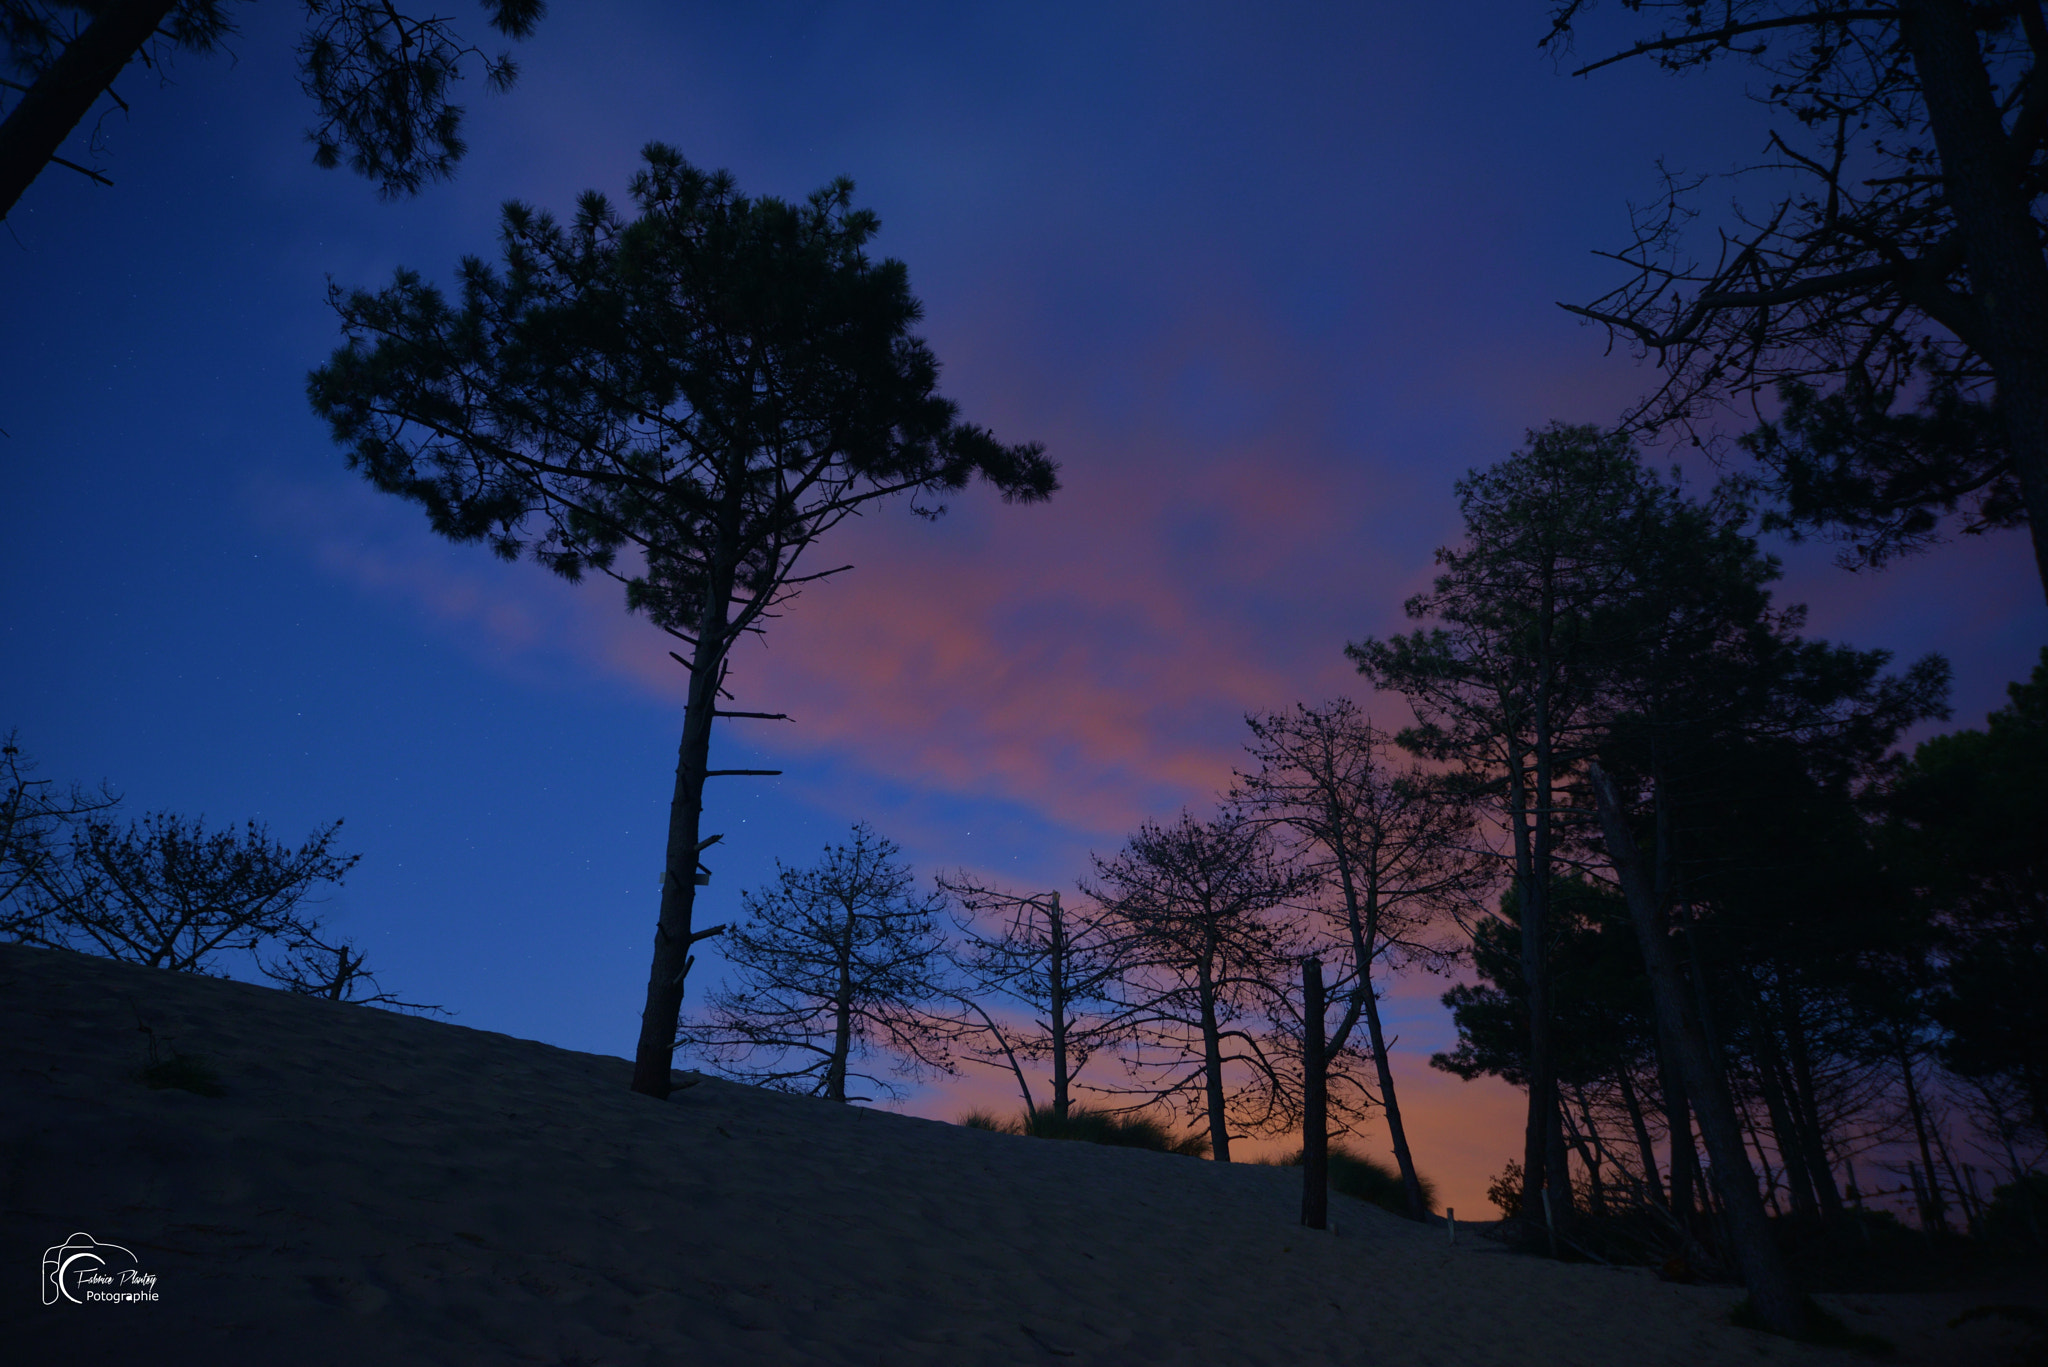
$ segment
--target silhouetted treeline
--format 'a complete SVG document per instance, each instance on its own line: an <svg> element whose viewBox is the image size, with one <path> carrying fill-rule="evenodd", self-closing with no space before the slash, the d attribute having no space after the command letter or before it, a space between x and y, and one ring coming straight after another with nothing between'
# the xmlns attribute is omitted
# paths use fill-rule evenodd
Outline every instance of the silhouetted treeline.
<svg viewBox="0 0 2048 1367"><path fill-rule="evenodd" d="M1793 763L1797 750L1735 756L1753 766L1688 827L1698 852L1681 866L1688 889L1673 947L1703 1019L1711 1023L1771 1210L1824 1221L1881 1192L1903 1193L1928 1229L1980 1227L1993 1189L2039 1165L2048 1124L2048 825L2048 746L2048 651L2041 664L1987 726L1925 741L1903 762L1873 762L1830 783ZM1553 980L1561 1109L1578 1205L1597 1214L1633 1203L1707 1215L1687 1104L1658 1048L1646 982L1621 895L1597 875L1597 846L1588 841L1588 869L1553 881L1547 955ZM1489 1073L1526 1087L1528 1006L1517 895L1511 890L1472 936L1473 983L1446 992L1461 1041L1431 1062L1467 1078Z"/></svg>
<svg viewBox="0 0 2048 1367"><path fill-rule="evenodd" d="M1183 1123L1191 1129L1159 1145L1231 1162L1233 1141L1304 1132L1308 1190L1318 1190L1318 1140L1386 1118L1403 1210L1424 1219L1433 1198L1404 1134L1379 999L1391 974L1406 967L1447 968L1459 951L1447 930L1473 908L1490 875L1468 795L1433 782L1349 701L1249 716L1248 768L1207 817L1183 810L1171 823L1146 822L1071 892L1011 890L960 873L939 878L936 897L918 897L893 845L863 827L810 870L782 869L775 889L746 895L746 916L724 936L729 982L683 1024L685 1056L735 1077L842 1101L864 1099L844 1086L850 1076L891 1093L887 1070L908 1076L975 1063L1011 1076L1025 1108L1018 1133L1093 1137L1105 1127ZM1049 1105L1034 1091L1027 1067L1051 1069ZM939 935L939 897L953 902L956 935Z"/></svg>
<svg viewBox="0 0 2048 1367"><path fill-rule="evenodd" d="M1878 1191L1908 1191L1924 1228L1983 1227L1996 1182L2022 1190L2044 1147L2042 971L2048 967L2044 741L2048 661L1984 730L1943 737L1898 755L1907 727L1946 715L1947 665L1936 656L1888 674L1889 654L1803 638L1803 611L1771 600L1779 568L1746 531L1751 511L1726 487L1699 498L1647 471L1627 442L1593 429L1552 426L1513 458L1459 483L1466 542L1438 553L1444 573L1407 608L1427 628L1350 648L1363 673L1408 698L1418 719L1400 743L1447 766L1441 783L1489 810L1511 876L1496 913L1472 927L1473 982L1448 992L1461 1044L1433 1062L1467 1077L1497 1074L1529 1092L1527 1143L1500 1200L1556 1246L1583 1246L1580 1219L1631 1211L1678 1254L1739 1269L1757 1304L1797 1315L1768 1218L1832 1224Z"/></svg>

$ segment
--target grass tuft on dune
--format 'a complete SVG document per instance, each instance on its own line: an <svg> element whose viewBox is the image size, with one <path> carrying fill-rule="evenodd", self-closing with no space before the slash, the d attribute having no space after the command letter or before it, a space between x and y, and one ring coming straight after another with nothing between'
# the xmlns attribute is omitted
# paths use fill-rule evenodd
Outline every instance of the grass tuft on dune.
<svg viewBox="0 0 2048 1367"><path fill-rule="evenodd" d="M1083 1107L1071 1107L1064 1118L1049 1110L1039 1110L1008 1121L979 1109L966 1115L959 1123L968 1128L1039 1138L1085 1142L1196 1157L1207 1157L1210 1151L1209 1139L1198 1132L1177 1137L1156 1118L1134 1114L1122 1114Z"/></svg>
<svg viewBox="0 0 2048 1367"><path fill-rule="evenodd" d="M1343 1144L1331 1144L1329 1151L1329 1185L1331 1190L1403 1216L1409 1213L1405 1189L1398 1171L1386 1162L1360 1153ZM1438 1205L1436 1188L1429 1178L1418 1174L1425 1207L1433 1212ZM1303 1159L1302 1151L1298 1150L1285 1157L1265 1161L1278 1166L1299 1167Z"/></svg>

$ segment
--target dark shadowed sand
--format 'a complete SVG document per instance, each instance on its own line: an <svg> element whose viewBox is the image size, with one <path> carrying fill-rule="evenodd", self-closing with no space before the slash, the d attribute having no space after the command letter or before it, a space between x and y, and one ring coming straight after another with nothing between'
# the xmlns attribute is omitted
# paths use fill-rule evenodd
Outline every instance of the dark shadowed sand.
<svg viewBox="0 0 2048 1367"><path fill-rule="evenodd" d="M1006 1136L705 1080L660 1103L627 1092L627 1063L458 1026L64 953L0 945L4 1110L0 1112L0 1339L9 1362L290 1364L959 1364L963 1363L1597 1365L1851 1363L1854 1355L1792 1345L1727 1325L1733 1291L1664 1285L1643 1272L1549 1265L1334 1197L1337 1236L1298 1227L1298 1173ZM1941 1327L1969 1297L1850 1296L1825 1299L1850 1322L1898 1340L1904 1363L1996 1365L2020 1340L2001 1324ZM76 1232L131 1250L157 1301L43 1305L35 1275L44 1253ZM137 1016L168 1046L213 1058L225 1096L149 1089L133 1079L147 1052Z"/></svg>

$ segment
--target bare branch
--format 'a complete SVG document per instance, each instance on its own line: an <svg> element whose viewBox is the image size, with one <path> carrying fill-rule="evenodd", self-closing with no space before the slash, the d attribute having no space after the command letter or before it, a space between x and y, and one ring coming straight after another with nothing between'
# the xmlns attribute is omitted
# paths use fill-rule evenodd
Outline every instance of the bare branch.
<svg viewBox="0 0 2048 1367"><path fill-rule="evenodd" d="M1896 20L1897 7L1882 7L1784 16L1763 20L1731 22L1717 29L1697 31L1645 41L1631 48L1575 70L1572 75L1583 76L1600 69L1642 55L1691 47L1728 47L1735 38L1755 33L1798 28L1834 27L1861 20ZM1551 37L1557 36L1560 27L1554 25Z"/></svg>

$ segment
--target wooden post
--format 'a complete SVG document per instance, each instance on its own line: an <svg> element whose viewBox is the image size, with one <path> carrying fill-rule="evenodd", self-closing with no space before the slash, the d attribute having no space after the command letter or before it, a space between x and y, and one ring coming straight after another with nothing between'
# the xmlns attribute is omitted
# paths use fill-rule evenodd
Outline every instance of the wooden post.
<svg viewBox="0 0 2048 1367"><path fill-rule="evenodd" d="M1324 1229L1327 1223L1328 1158L1326 1068L1324 1036L1325 992L1320 959L1310 956L1303 961L1304 1008L1303 1013L1303 1160L1304 1182L1301 1223L1310 1229Z"/></svg>

